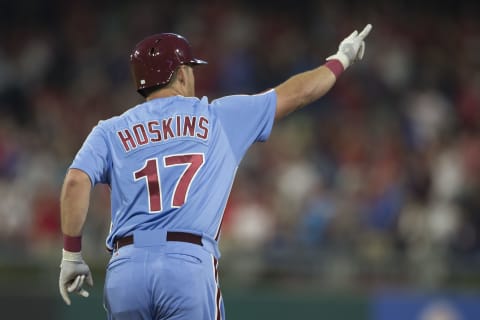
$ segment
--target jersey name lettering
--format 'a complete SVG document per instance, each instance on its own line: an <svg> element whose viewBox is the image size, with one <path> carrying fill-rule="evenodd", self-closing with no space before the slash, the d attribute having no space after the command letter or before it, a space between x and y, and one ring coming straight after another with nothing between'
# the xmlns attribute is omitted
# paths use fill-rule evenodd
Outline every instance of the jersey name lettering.
<svg viewBox="0 0 480 320"><path fill-rule="evenodd" d="M188 115L182 116L178 115L160 120L152 120L146 123L139 123L135 124L130 128L124 129L117 131L117 135L125 151L128 152L137 148L148 144L168 141L172 139L184 137L191 137L203 140L208 140L209 124L208 118L201 116L194 116Z"/></svg>

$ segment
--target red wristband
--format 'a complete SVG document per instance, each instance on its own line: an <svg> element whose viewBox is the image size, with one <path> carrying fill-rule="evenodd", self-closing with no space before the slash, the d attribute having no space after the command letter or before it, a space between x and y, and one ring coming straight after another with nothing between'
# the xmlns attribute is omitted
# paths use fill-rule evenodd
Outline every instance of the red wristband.
<svg viewBox="0 0 480 320"><path fill-rule="evenodd" d="M344 70L344 68L342 64L339 60L335 59L331 59L333 60L329 60L323 65L326 67L334 74L337 79Z"/></svg>
<svg viewBox="0 0 480 320"><path fill-rule="evenodd" d="M63 242L64 242L63 246L64 250L72 252L80 252L81 250L81 248L82 236L72 237L64 234L63 237Z"/></svg>

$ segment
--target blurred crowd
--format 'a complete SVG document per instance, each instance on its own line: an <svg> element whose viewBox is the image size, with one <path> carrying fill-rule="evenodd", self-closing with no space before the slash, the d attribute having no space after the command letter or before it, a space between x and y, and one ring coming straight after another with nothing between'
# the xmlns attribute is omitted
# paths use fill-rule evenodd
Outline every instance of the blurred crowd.
<svg viewBox="0 0 480 320"><path fill-rule="evenodd" d="M196 70L197 95L212 98L239 93L253 94L275 86L294 74L320 65L328 55L335 53L339 42L354 29L371 22L374 26L367 42L365 58L342 75L333 89L322 99L276 124L268 142L253 146L240 166L223 222L222 245L226 269L254 277L316 277L335 286L354 281L410 283L438 287L466 274L479 276L480 264L480 32L479 5L472 1L436 1L434 11L429 4L387 1L358 2L345 0L332 2L310 1L144 1L20 1L1 4L0 27L0 252L39 257L58 254L61 243L59 227L59 193L65 172L86 135L98 121L116 115L141 101L130 78L128 59L131 48L145 36L159 32L176 32L188 37L197 56L210 62ZM94 193L84 237L84 247L91 260L105 258L104 242L109 226L109 189L99 186ZM2 254L1 262L11 257Z"/></svg>

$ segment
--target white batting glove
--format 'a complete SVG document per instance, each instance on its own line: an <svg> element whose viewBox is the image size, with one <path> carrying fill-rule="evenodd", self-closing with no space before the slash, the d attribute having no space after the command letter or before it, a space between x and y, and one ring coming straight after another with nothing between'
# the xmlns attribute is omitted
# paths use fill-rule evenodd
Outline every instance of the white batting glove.
<svg viewBox="0 0 480 320"><path fill-rule="evenodd" d="M327 58L326 60L331 60L335 59L340 61L344 68L344 70L354 62L362 59L364 54L365 48L365 44L364 40L372 29L372 24L367 24L363 30L359 34L357 30L353 32L340 43L339 48L337 53Z"/></svg>
<svg viewBox="0 0 480 320"><path fill-rule="evenodd" d="M83 287L84 281L91 286L93 286L93 279L89 267L84 261L80 252L71 252L64 250L63 251L62 259L60 267L59 286L61 296L67 305L71 304L69 293L75 293L86 298L89 294Z"/></svg>

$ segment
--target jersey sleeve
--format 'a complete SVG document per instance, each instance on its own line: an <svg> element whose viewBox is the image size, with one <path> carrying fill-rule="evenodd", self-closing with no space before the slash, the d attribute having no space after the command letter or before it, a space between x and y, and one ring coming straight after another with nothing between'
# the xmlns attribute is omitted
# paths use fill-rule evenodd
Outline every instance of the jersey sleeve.
<svg viewBox="0 0 480 320"><path fill-rule="evenodd" d="M273 89L263 93L254 95L235 95L225 97L212 101L212 105L234 152L239 160L247 150L254 142L267 140L272 129L275 115L277 97L276 93Z"/></svg>
<svg viewBox="0 0 480 320"><path fill-rule="evenodd" d="M93 187L98 183L109 183L108 179L108 175L110 159L108 146L106 142L106 138L105 131L98 125L92 129L92 130L75 157L69 169L78 169L84 171L90 178Z"/></svg>

